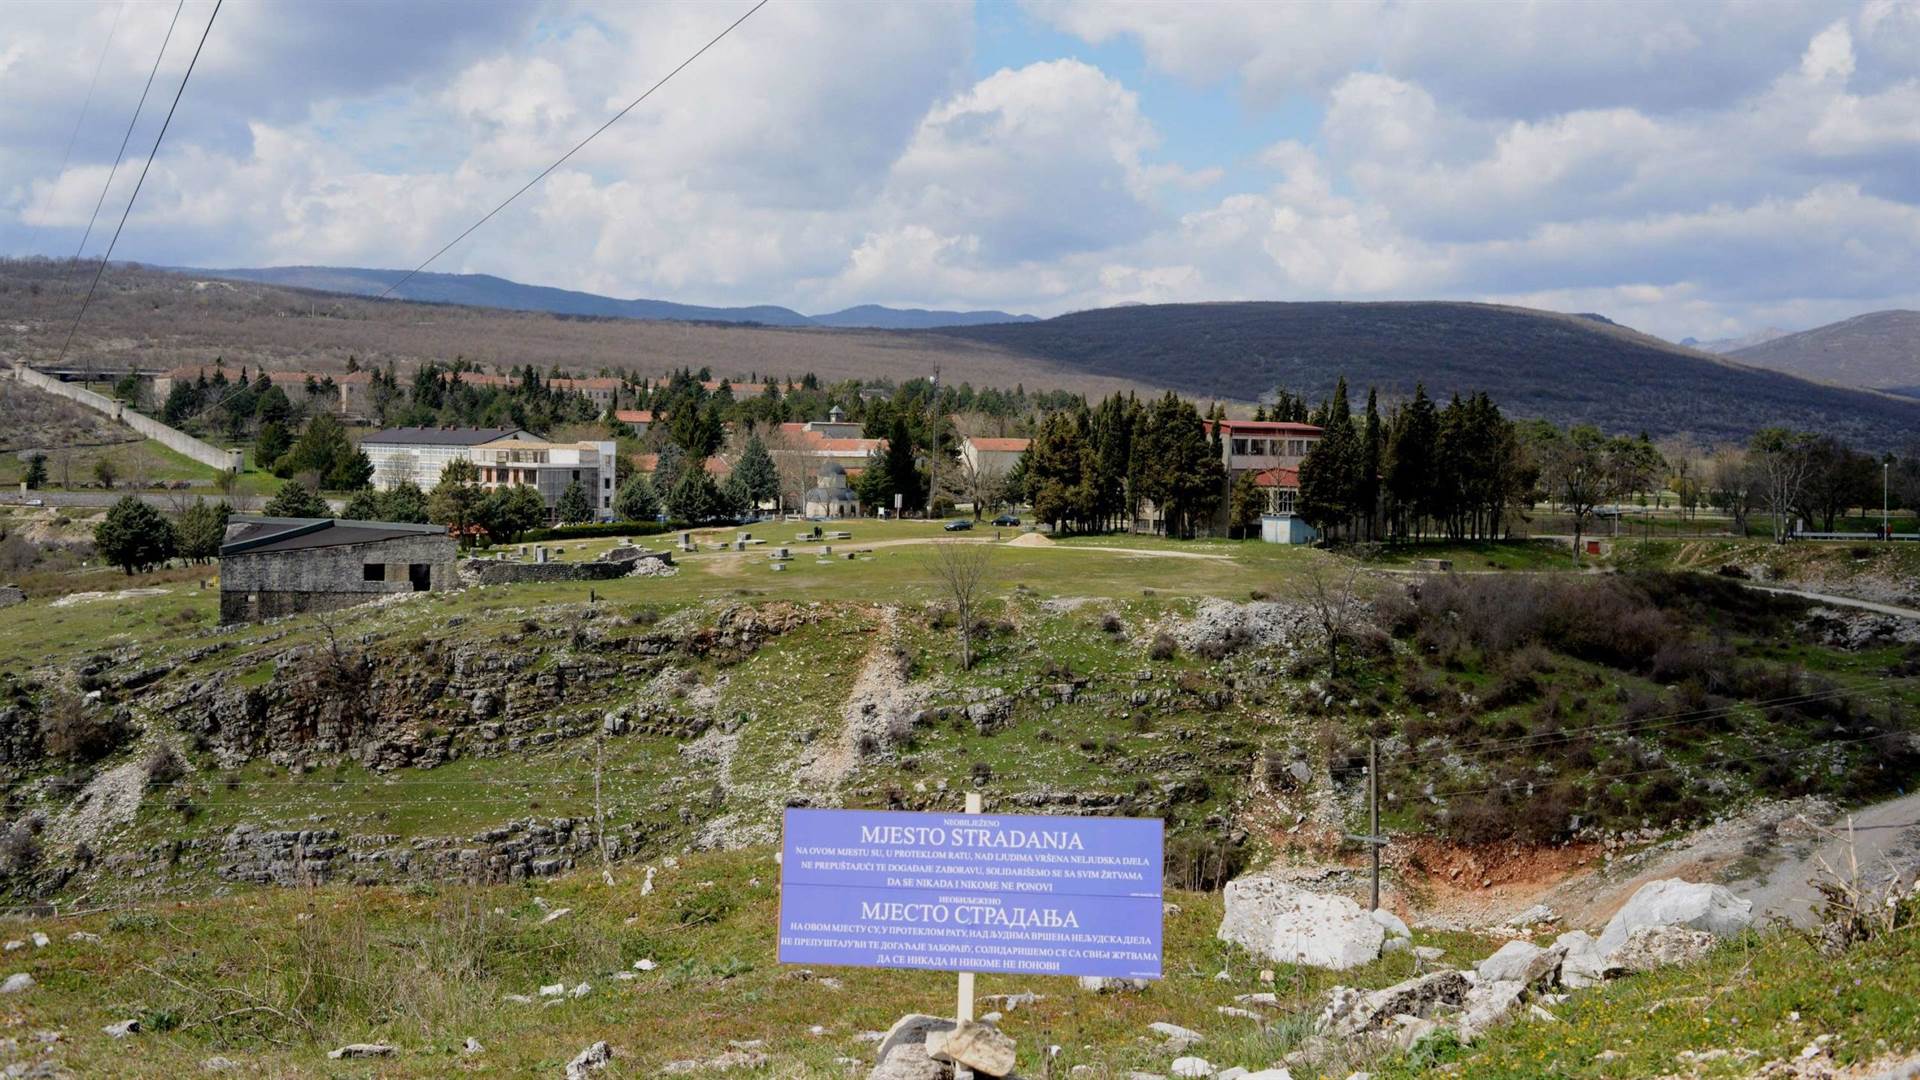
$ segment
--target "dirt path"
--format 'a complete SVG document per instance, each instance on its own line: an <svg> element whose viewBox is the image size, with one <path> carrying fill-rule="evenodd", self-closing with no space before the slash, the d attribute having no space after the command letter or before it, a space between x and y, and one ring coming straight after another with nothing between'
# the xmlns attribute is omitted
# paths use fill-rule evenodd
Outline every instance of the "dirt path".
<svg viewBox="0 0 1920 1080"><path fill-rule="evenodd" d="M1870 806L1851 814L1852 830L1849 838L1846 814L1826 826L1824 832L1809 827L1802 842L1787 850L1777 850L1771 864L1727 884L1737 894L1754 902L1756 917L1775 915L1805 927L1812 924L1811 906L1818 896L1807 882L1823 874L1822 865L1847 875L1856 864L1862 883L1875 889L1896 878L1905 880L1920 869L1920 792Z"/></svg>
<svg viewBox="0 0 1920 1080"><path fill-rule="evenodd" d="M909 682L909 660L899 645L898 609L890 605L879 608L880 623L857 678L842 709L842 727L837 736L817 741L815 755L796 769L793 778L798 792L832 794L857 769L866 746L884 747L892 743L924 699L926 690Z"/></svg>
<svg viewBox="0 0 1920 1080"><path fill-rule="evenodd" d="M1755 919L1781 918L1804 927L1812 922L1810 879L1820 876L1820 859L1837 869L1847 865L1846 816L1817 799L1766 804L1745 814L1684 836L1607 860L1558 878L1538 879L1535 887L1508 887L1458 896L1421 913L1428 921L1451 925L1497 925L1538 902L1552 908L1569 928L1599 927L1642 885L1665 878L1722 883L1754 904ZM1854 810L1854 852L1863 882L1879 884L1895 876L1920 874L1920 792Z"/></svg>
<svg viewBox="0 0 1920 1080"><path fill-rule="evenodd" d="M1801 598L1835 606L1850 607L1892 616L1920 620L1920 609L1904 607L1824 593L1799 589L1743 583L1748 588L1758 591Z"/></svg>

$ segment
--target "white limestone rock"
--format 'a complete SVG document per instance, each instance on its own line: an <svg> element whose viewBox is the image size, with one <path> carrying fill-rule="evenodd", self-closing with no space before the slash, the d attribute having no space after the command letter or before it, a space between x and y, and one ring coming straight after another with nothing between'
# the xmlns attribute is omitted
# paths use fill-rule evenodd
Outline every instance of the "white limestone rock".
<svg viewBox="0 0 1920 1080"><path fill-rule="evenodd" d="M1665 879L1649 883L1638 890L1609 922L1599 938L1600 952L1610 954L1625 944L1633 929L1650 926L1674 926L1707 932L1717 936L1729 936L1747 929L1753 923L1752 904L1720 885L1692 883L1677 879Z"/></svg>
<svg viewBox="0 0 1920 1080"><path fill-rule="evenodd" d="M1627 972L1646 972L1669 966L1696 962L1711 950L1717 939L1708 931L1678 926L1641 926L1633 929L1621 945L1608 954L1608 962Z"/></svg>
<svg viewBox="0 0 1920 1080"><path fill-rule="evenodd" d="M1274 961L1344 971L1378 958L1388 930L1349 898L1310 892L1285 883L1267 874L1252 874L1232 881L1225 887L1225 914L1216 936L1221 940L1242 946L1258 956Z"/></svg>

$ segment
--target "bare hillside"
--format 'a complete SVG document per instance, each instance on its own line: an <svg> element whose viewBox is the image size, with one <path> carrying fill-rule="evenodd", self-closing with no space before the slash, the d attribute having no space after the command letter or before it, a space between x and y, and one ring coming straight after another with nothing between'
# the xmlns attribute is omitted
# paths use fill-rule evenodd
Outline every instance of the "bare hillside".
<svg viewBox="0 0 1920 1080"><path fill-rule="evenodd" d="M625 370L658 375L681 366L711 368L717 378L814 373L824 379L873 378L903 380L941 369L943 379L998 386L1073 390L1096 396L1144 384L1040 361L990 345L882 331L760 326L575 316L369 299L116 265L108 271L68 359L114 367L166 367L211 361L317 370L342 370L351 355L367 365L394 362L403 369L424 361L464 357L484 365L563 368L575 374ZM43 260L0 260L0 353L40 361L56 357L84 288L62 284L59 266Z"/></svg>
<svg viewBox="0 0 1920 1080"><path fill-rule="evenodd" d="M1838 385L1920 391L1920 311L1890 310L1870 313L1798 333L1788 335L1732 352L1732 360Z"/></svg>

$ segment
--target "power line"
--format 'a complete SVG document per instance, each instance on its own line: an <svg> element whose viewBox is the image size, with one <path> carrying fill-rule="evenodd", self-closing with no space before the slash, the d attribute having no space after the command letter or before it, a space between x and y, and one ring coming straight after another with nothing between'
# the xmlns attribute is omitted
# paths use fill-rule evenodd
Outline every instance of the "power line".
<svg viewBox="0 0 1920 1080"><path fill-rule="evenodd" d="M159 131L113 236L100 262L80 309L61 349L59 360L63 361L69 346L91 301L151 166L172 119L224 0L216 0L215 8L208 21Z"/></svg>
<svg viewBox="0 0 1920 1080"><path fill-rule="evenodd" d="M769 0L760 0L755 5L618 112L519 189L448 243L374 298L384 299L538 183L663 86L762 8Z"/></svg>
<svg viewBox="0 0 1920 1080"><path fill-rule="evenodd" d="M184 0L179 0L138 102L128 125L121 144L74 256L62 278L63 285L69 279L83 252L99 213L109 192L146 100L184 5Z"/></svg>
<svg viewBox="0 0 1920 1080"><path fill-rule="evenodd" d="M1454 752L1457 756L1474 757L1497 752L1534 749L1554 742L1571 741L1599 732L1621 733L1667 727L1716 718L1753 708L1763 711L1815 703L1859 692L1886 689L1890 679L1882 678L1866 683L1752 701L1736 701L1724 706L1662 714L1630 720L1579 726L1482 743ZM1392 760L1424 755L1415 745L1388 755Z"/></svg>
<svg viewBox="0 0 1920 1080"><path fill-rule="evenodd" d="M90 107L105 60L109 53L126 6L123 0L116 8L115 18L102 48L80 110L65 147L59 168L55 173L56 181L63 176L71 159L71 153ZM30 251L37 244L41 226L36 226L31 235L28 247Z"/></svg>

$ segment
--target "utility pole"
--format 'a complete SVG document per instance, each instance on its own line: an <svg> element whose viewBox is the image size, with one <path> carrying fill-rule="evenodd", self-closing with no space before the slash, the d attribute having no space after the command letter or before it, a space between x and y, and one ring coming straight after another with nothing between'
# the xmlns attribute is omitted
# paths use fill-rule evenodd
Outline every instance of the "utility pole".
<svg viewBox="0 0 1920 1080"><path fill-rule="evenodd" d="M939 457L940 425L940 411L938 403L938 391L939 366L935 364L931 381L932 392L930 397L931 415L930 451L929 458L929 487L926 506L926 516L929 521L933 518L933 511L937 497L937 481Z"/></svg>
<svg viewBox="0 0 1920 1080"><path fill-rule="evenodd" d="M1889 488L1890 461L1883 458L1883 540L1891 541L1892 535L1890 525L1888 492Z"/></svg>
<svg viewBox="0 0 1920 1080"><path fill-rule="evenodd" d="M1379 830L1379 789L1377 739L1369 739L1369 795L1370 809L1369 832L1373 840L1371 847L1372 872L1370 910L1377 910L1380 905L1381 840Z"/></svg>
<svg viewBox="0 0 1920 1080"><path fill-rule="evenodd" d="M1379 793L1377 739L1369 739L1368 771L1369 831L1366 835L1348 834L1347 839L1368 845L1371 850L1371 879L1370 910L1378 910L1380 906L1381 848L1388 842L1379 832Z"/></svg>

